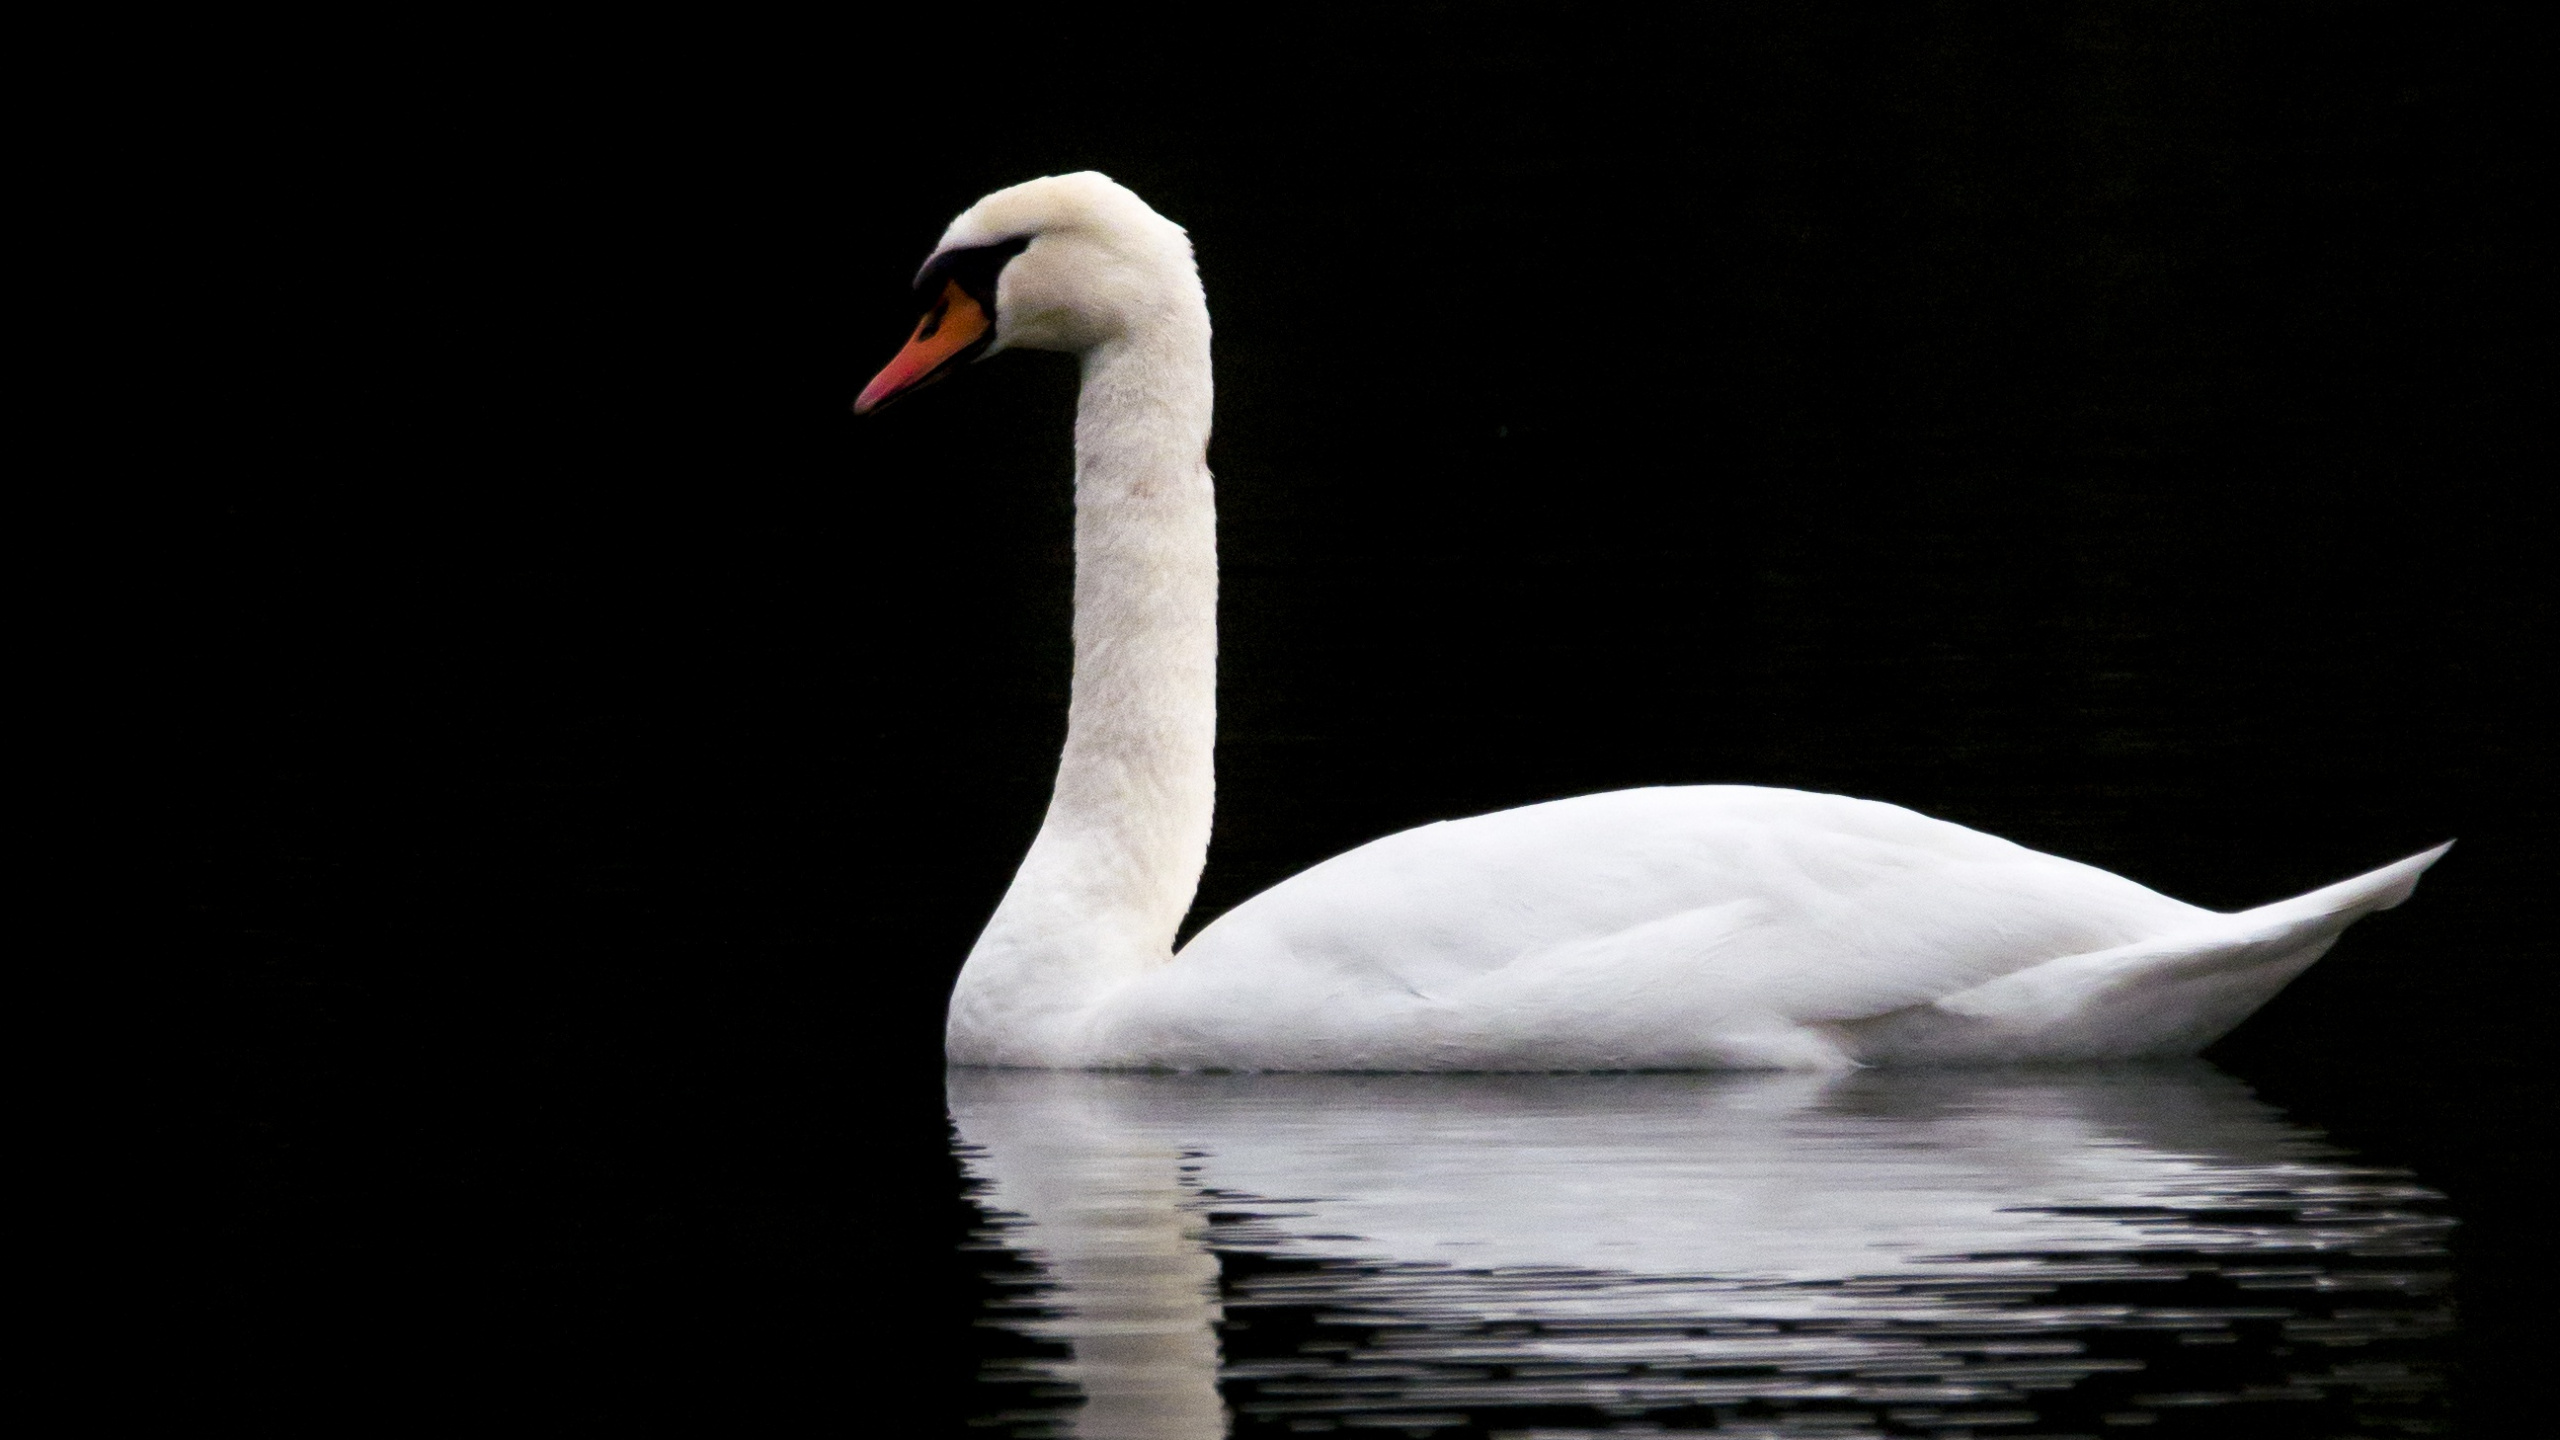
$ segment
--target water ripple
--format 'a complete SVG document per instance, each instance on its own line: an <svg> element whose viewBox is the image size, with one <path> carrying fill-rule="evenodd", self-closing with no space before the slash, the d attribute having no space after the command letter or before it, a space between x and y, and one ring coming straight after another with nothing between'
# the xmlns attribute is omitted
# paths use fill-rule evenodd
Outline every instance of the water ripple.
<svg viewBox="0 0 2560 1440"><path fill-rule="evenodd" d="M1596 1435L1698 1430L1740 1435L2409 1434L2444 1429L2442 1357L2451 1323L2443 1199L2401 1172L2358 1165L2206 1065L2039 1072L1872 1072L1841 1076L1166 1076L953 1072L952 1111L989 1225L984 1238L1032 1267L987 1322L1020 1353L989 1363L987 1423L999 1433L1177 1440L1226 1434Z"/></svg>

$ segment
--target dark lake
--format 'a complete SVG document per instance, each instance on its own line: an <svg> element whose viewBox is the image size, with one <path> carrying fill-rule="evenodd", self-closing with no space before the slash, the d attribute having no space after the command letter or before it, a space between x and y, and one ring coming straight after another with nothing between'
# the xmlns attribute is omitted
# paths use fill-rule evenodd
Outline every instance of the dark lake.
<svg viewBox="0 0 2560 1440"><path fill-rule="evenodd" d="M379 21L379 34L223 27L184 68L214 90L160 130L138 180L171 320L118 376L130 421L178 455L79 482L172 533L173 563L124 567L174 654L140 723L177 775L133 823L178 870L177 1109L202 1141L172 1205L185 1268L139 1303L168 1322L130 1372L227 1434L1339 1435L2523 1435L2556 1431L2550 1392L2555 579L2542 132L2548 58L2523 6L2165 7L2078 3L1873 11L1736 3L1620 19L1538 4L1178 13L858 8L793 25ZM917 319L907 280L953 213L1001 184L1100 167L1191 231L1216 328L1220 643L1218 821L1192 927L1318 860L1409 825L1626 785L1751 782L1888 799L2223 910L2265 903L2457 839L2406 907L2370 920L2195 1066L2066 1072L1507 1078L945 1075L939 1037L952 978L1040 820L1064 727L1074 366L1009 354L860 423L846 406Z"/></svg>

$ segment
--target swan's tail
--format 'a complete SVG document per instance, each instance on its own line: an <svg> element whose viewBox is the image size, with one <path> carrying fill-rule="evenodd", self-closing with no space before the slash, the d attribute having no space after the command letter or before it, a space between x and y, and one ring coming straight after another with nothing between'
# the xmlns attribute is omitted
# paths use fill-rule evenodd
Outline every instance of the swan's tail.
<svg viewBox="0 0 2560 1440"><path fill-rule="evenodd" d="M1850 1053L1863 1063L1990 1062L2192 1055L2236 1026L2327 950L2345 928L2366 914L2400 905L2414 890L2418 877L2452 847L2449 843L2314 892L2213 919L2197 928L2100 951L2056 958L1927 1004L1837 1026Z"/></svg>
<svg viewBox="0 0 2560 1440"><path fill-rule="evenodd" d="M2451 842L2324 888L2233 915L2232 920L2273 927L2299 927L2309 931L2325 926L2331 935L2365 914L2398 906L2414 892L2419 876L2452 848Z"/></svg>

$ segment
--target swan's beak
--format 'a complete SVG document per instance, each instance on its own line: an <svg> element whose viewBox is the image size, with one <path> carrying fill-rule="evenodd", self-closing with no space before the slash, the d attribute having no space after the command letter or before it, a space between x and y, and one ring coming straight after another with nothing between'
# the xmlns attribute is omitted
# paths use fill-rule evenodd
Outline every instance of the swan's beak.
<svg viewBox="0 0 2560 1440"><path fill-rule="evenodd" d="M866 414L905 393L938 379L962 360L982 348L991 336L992 322L984 307L955 281L946 281L942 294L921 320L909 342L863 390L853 405L855 414Z"/></svg>

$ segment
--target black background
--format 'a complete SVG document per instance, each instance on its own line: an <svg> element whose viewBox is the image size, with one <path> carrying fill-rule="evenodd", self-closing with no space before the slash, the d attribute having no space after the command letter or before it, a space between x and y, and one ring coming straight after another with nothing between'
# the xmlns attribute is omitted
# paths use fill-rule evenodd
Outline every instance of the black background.
<svg viewBox="0 0 2560 1440"><path fill-rule="evenodd" d="M185 1293L239 1415L269 1428L625 1429L691 1413L858 1428L892 1398L948 1413L969 1375L977 1280L939 1106L941 1002L1039 816L1064 721L1072 362L1010 355L860 423L846 404L914 320L905 281L950 217L983 192L1040 173L1099 167L1192 230L1216 323L1222 560L1220 813L1195 924L1312 861L1409 824L1618 785L1745 780L1903 802L2223 908L2270 900L2460 836L2410 908L2369 924L2214 1053L2279 1104L2447 1190L2464 1221L2467 1416L2517 1401L2549 1331L2537 1302L2552 823L2547 321L2537 121L2551 59L2512 10L2408 5L1911 7L1885 16L1771 3L1641 23L1539 7L849 16L806 29L717 22L218 36L225 76L171 141L184 308L171 368L214 404L181 480L174 744L193 780L170 807L207 953L191 1104L217 1136L199 1214L211 1273Z"/></svg>

